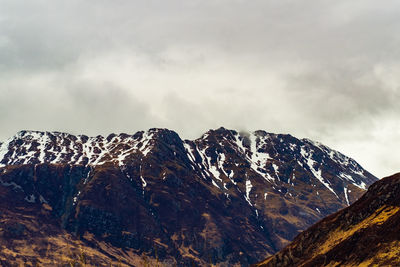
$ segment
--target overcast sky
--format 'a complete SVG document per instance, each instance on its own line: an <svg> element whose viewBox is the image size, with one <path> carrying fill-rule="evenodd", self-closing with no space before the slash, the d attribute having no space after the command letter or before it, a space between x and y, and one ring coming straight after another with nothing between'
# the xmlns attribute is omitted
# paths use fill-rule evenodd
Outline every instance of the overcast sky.
<svg viewBox="0 0 400 267"><path fill-rule="evenodd" d="M164 0L160 1L104 0L38 0L34 1L0 0L0 139L3 140L23 129L40 130L54 130L92 135L124 132L131 133L153 127L163 127L175 130L184 138L195 139L210 128L224 127L250 131L261 129L276 133L289 133L297 137L306 137L319 141L352 157L377 176L383 177L400 171L400 1L352 0L262 0L243 1L237 0Z"/></svg>

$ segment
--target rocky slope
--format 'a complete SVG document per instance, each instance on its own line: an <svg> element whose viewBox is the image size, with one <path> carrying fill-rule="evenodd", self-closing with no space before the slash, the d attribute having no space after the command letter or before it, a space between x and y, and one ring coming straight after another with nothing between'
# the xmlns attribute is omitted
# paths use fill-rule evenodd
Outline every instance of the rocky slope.
<svg viewBox="0 0 400 267"><path fill-rule="evenodd" d="M293 242L280 252L255 266L400 266L400 173L389 177L385 178L373 184L365 195L349 207L327 217L296 237Z"/></svg>
<svg viewBox="0 0 400 267"><path fill-rule="evenodd" d="M9 192L1 195L2 221L6 212L36 217L43 213L47 214L42 223L53 222L49 228L59 226L58 232L66 231L75 242L80 242L89 248L99 248L100 244L108 244L116 253L103 256L112 260L117 260L116 254L127 264L133 262L134 255L147 256L168 264L172 262L182 265L214 263L229 265L237 264L248 265L276 252L303 230L317 221L355 201L376 178L351 159L319 143L304 139L298 139L290 135L280 135L257 131L253 133L241 133L222 128L211 130L195 141L183 140L174 132L166 129L152 129L132 135L124 134L92 137L70 135L66 133L22 131L13 137L0 144L0 187ZM18 247L6 237L8 232L2 228L3 234L1 241L13 243L1 247L12 251ZM8 253L6 261L21 257L22 253ZM41 249L42 253L51 254L51 249ZM29 229L22 219L22 228ZM18 201L18 205L10 205L11 201ZM23 257L34 256L33 251Z"/></svg>

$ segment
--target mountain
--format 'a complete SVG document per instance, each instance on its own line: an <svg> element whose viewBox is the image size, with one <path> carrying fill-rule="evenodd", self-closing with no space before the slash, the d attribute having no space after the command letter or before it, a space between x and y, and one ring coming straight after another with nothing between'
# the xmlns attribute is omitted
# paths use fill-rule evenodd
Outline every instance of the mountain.
<svg viewBox="0 0 400 267"><path fill-rule="evenodd" d="M263 262L254 266L400 266L400 195L400 173L383 179L370 186L367 192L357 201L349 207L327 217L299 235L286 247L281 251Z"/></svg>
<svg viewBox="0 0 400 267"><path fill-rule="evenodd" d="M49 258L58 259L67 244L76 254L78 245L85 250L85 256L93 262L119 261L129 266L144 260L155 260L166 265L202 265L213 263L221 266L248 265L275 253L302 231L320 219L349 205L361 196L369 185L378 180L352 159L319 143L306 139L298 139L290 135L274 134L263 131L247 133L220 128L208 132L196 140L182 140L175 132L165 129L153 129L138 132L133 135L123 134L92 137L55 132L22 131L0 144L0 187L3 192L0 196L1 248L0 259L4 262L19 261L44 263Z"/></svg>

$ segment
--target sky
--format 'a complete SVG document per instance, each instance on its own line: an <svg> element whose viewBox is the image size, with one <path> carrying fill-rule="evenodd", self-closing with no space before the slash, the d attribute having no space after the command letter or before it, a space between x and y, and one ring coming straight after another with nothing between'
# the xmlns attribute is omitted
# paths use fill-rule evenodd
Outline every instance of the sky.
<svg viewBox="0 0 400 267"><path fill-rule="evenodd" d="M75 134L93 135L125 132L130 133L155 127L168 128L177 131L182 138L195 139L207 131L221 126L242 131L264 130L275 133L288 133L300 138L311 138L352 157L377 177L384 177L400 171L400 1L349 0L242 0L145 0L40 0L34 1L0 0L0 141L22 130L63 131Z"/></svg>

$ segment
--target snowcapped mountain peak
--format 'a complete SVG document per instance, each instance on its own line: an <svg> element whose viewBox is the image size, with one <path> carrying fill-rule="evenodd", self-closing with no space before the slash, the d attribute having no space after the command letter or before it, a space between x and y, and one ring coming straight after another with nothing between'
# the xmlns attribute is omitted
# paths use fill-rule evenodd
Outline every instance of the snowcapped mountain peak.
<svg viewBox="0 0 400 267"><path fill-rule="evenodd" d="M367 185L376 179L352 159L320 143L307 139L298 139L290 135L268 133L262 130L251 132L239 132L221 127L215 130L210 130L199 139L182 141L176 132L165 129L152 128L147 131L140 131L132 135L123 133L119 134L111 134L106 137L99 135L95 137L89 137L85 135L75 135L59 132L22 131L0 144L0 166L26 164L38 164L43 163L58 164L87 165L94 166L110 163L122 166L138 159L143 159L158 151L160 146L167 146L173 161L175 157L185 158L186 164L214 186L223 191L231 186L238 187L238 190L245 192L245 183L242 189L240 183L244 175L252 182L261 179L270 184L278 185L291 188L301 180L309 184L322 186L337 198L342 199L343 203L348 203L347 187L351 185L365 190ZM299 194L294 191L291 195ZM276 185L275 190L279 192Z"/></svg>
<svg viewBox="0 0 400 267"><path fill-rule="evenodd" d="M325 216L349 205L364 193L366 188L378 179L350 158L317 142L306 139L299 139L287 134L274 134L260 130L252 132L242 132L221 128L207 132L196 140L182 140L176 132L166 129L152 129L131 134L124 133L93 137L56 132L21 131L0 144L0 184L12 194L17 190L23 204L31 205L48 203L61 214L66 210L71 229L104 233L111 225L119 230L110 234L116 245L125 240L130 245L157 239L164 230L169 229L163 242L176 249L178 256L183 251L180 246L189 242L199 229L209 229L217 226L221 236L216 236L215 247L207 248L211 242L204 240L205 247L197 247L202 253L190 254L194 256L217 254L223 241L235 236L235 242L243 242L221 258L228 261L229 256L244 251L254 259L258 257L254 251L274 253L301 231ZM152 225L151 231L145 233L141 240L137 233L143 231L141 218L147 218L145 224ZM95 224L91 222L93 216L104 222L108 224ZM62 193L56 190L65 186L65 199L57 196ZM119 219L128 215L124 225L119 225ZM184 229L190 231L186 238L181 234ZM131 214L141 213L136 219L132 219ZM124 239L120 235L124 233L131 233ZM237 256L232 263L244 258ZM225 215L234 219L227 221ZM195 240L203 240L201 235ZM152 249L152 244L145 246Z"/></svg>
<svg viewBox="0 0 400 267"><path fill-rule="evenodd" d="M110 134L107 138L100 135L93 137L89 137L85 135L72 135L67 133L55 132L21 131L14 136L5 141L0 148L0 164L4 165L31 164L47 163L58 164L62 164L66 163L76 165L99 165L105 162L114 162L123 160L126 156L135 151L141 152L145 156L151 151L152 139L154 135L160 132L158 129L151 129L145 132L141 131L133 135L121 134Z"/></svg>

